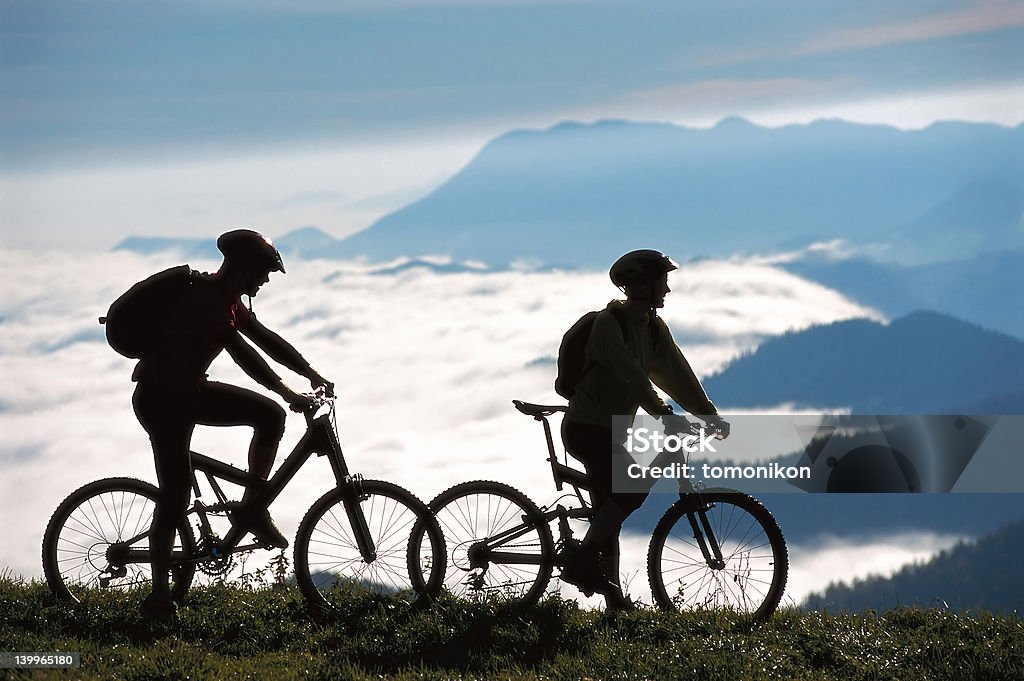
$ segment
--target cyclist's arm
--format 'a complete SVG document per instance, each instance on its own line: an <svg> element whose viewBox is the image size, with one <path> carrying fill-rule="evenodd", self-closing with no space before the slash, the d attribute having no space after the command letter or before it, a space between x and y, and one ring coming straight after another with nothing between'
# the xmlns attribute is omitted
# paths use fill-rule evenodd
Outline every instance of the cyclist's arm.
<svg viewBox="0 0 1024 681"><path fill-rule="evenodd" d="M596 319L587 346L587 352L590 359L598 364L619 382L625 385L630 397L642 406L645 411L654 415L666 413L668 406L655 391L646 373L626 344L620 325L611 312L603 312Z"/></svg>
<svg viewBox="0 0 1024 681"><path fill-rule="evenodd" d="M230 335L225 348L234 361L254 380L261 385L278 394L289 404L301 406L308 403L307 399L291 390L263 358L238 332L234 331Z"/></svg>
<svg viewBox="0 0 1024 681"><path fill-rule="evenodd" d="M254 316L250 316L245 325L240 327L240 331L277 362L309 380L314 387L321 386L327 386L333 391L333 384L318 373L303 356L299 353L297 349L277 334L260 323Z"/></svg>
<svg viewBox="0 0 1024 681"><path fill-rule="evenodd" d="M649 365L651 380L681 406L691 414L704 416L717 415L717 409L708 397L700 381L672 337L668 327L662 321L658 330L660 335L655 345L653 357Z"/></svg>

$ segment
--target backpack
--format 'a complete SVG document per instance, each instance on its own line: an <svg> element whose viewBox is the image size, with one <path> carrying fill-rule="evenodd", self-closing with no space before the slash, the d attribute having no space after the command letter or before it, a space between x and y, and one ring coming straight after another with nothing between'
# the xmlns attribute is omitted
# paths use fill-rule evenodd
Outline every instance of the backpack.
<svg viewBox="0 0 1024 681"><path fill-rule="evenodd" d="M600 311L592 311L585 314L564 334L558 350L557 363L557 374L554 385L556 392L564 398L570 399L583 377L594 365L586 363L585 349L595 321ZM624 337L626 333L626 323L623 311L614 307L610 311L618 322ZM649 324L653 342L657 340L657 331L654 323Z"/></svg>
<svg viewBox="0 0 1024 681"><path fill-rule="evenodd" d="M105 317L100 317L99 322L104 325L107 343L121 355L134 359L142 358L157 342L169 307L186 292L198 274L187 265L181 265L155 274L134 285L112 303Z"/></svg>
<svg viewBox="0 0 1024 681"><path fill-rule="evenodd" d="M583 315L566 331L558 348L558 374L555 378L555 392L567 399L572 399L572 394L588 372L597 365L587 363L587 342L590 338L590 333L594 328L594 322L602 310L593 310ZM613 307L609 310L626 337L626 316L623 310ZM657 330L654 323L649 325L651 342L657 343Z"/></svg>

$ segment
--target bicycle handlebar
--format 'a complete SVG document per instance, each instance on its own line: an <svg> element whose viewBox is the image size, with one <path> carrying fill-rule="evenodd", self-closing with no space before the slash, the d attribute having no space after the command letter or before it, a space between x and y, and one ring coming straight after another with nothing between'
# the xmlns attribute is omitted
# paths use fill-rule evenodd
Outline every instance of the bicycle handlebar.
<svg viewBox="0 0 1024 681"><path fill-rule="evenodd" d="M667 414L659 416L667 430L672 430L679 433L684 433L690 435L698 435L703 431L713 437L717 437L725 431L720 422L710 421L692 421L679 414Z"/></svg>
<svg viewBox="0 0 1024 681"><path fill-rule="evenodd" d="M302 412L307 422L307 426L311 426L316 418L318 413L325 407L333 408L335 401L335 396L329 396L323 386L319 386L314 392L302 394L309 399L309 407Z"/></svg>

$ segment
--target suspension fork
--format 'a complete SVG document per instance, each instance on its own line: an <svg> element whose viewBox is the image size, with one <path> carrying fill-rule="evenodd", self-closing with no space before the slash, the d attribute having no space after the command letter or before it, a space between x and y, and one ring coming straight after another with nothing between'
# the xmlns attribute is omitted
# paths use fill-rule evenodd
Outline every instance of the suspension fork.
<svg viewBox="0 0 1024 681"><path fill-rule="evenodd" d="M708 505L698 495L693 499L696 501L695 508L685 511L694 536L707 564L713 569L719 570L725 568L725 563L720 546L707 516Z"/></svg>
<svg viewBox="0 0 1024 681"><path fill-rule="evenodd" d="M376 549L365 515L362 510L361 503L366 497L363 488L363 476L359 474L350 474L335 428L326 417L321 417L315 421L307 417L309 428L305 437L310 439L304 444L308 450L322 456L326 456L330 464L342 496L342 502L359 551L364 562L371 563L375 561L377 556ZM314 423L319 423L319 427L314 429Z"/></svg>
<svg viewBox="0 0 1024 681"><path fill-rule="evenodd" d="M351 527L355 536L357 546L365 563L372 563L377 557L376 548L360 503L366 498L362 486L363 477L358 474L345 476L340 487L343 491L343 504Z"/></svg>

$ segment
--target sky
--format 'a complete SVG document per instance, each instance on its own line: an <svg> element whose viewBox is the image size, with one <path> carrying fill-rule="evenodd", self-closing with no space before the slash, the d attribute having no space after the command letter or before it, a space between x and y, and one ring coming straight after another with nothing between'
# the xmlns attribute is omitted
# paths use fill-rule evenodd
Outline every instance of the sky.
<svg viewBox="0 0 1024 681"><path fill-rule="evenodd" d="M167 2L3 0L0 11L0 244L19 248L106 249L128 234L201 236L228 226L252 225L275 236L310 223L340 237L430 191L470 160L487 140L515 128L543 128L567 119L588 121L611 117L707 126L730 114L773 126L829 117L915 128L948 118L1014 125L1024 120L1024 3L1017 0L836 3L805 0L704 3L676 1L531 0L180 0Z"/></svg>

